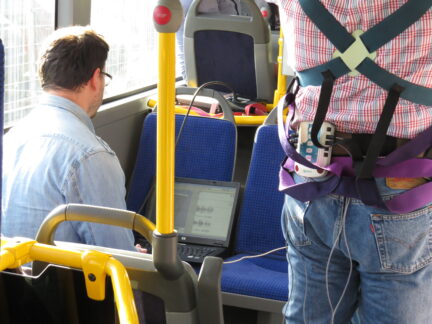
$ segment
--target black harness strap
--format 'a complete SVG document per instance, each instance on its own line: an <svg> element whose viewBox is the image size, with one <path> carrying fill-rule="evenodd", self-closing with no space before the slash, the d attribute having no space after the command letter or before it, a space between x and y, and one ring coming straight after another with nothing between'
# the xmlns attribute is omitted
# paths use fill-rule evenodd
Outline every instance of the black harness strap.
<svg viewBox="0 0 432 324"><path fill-rule="evenodd" d="M432 0L409 0L403 5L376 25L369 29L356 40L324 6L319 0L299 0L299 3L305 13L342 55L334 58L327 62L305 70L296 72L300 80L302 86L312 85L317 86L321 85L323 80L322 75L322 71L330 70L336 79L354 70L356 70L373 82L385 90L389 91L392 85L396 83L406 88L401 97L412 102L423 105L432 105L432 88L421 86L402 79L377 65L369 56L365 56L361 62L356 62L357 66L348 66L343 59L343 55L352 45L361 49L362 47L370 54L403 32L411 26L426 13L432 8ZM366 55L363 52L360 56ZM349 51L348 55L352 55Z"/></svg>
<svg viewBox="0 0 432 324"><path fill-rule="evenodd" d="M366 156L359 170L357 175L357 179L365 179L372 178L372 176L375 164L378 157L381 152L386 140L387 136L386 134L398 102L400 95L404 89L404 88L397 84L394 84L390 90L383 108L383 110L377 125L376 130L371 140L367 151Z"/></svg>
<svg viewBox="0 0 432 324"><path fill-rule="evenodd" d="M363 162L356 171L355 187L360 198L364 204L386 209L386 207L381 199L377 201L376 197L380 197L380 193L373 177L373 173L376 161L385 143L387 136L386 134L392 118L400 96L404 88L397 84L394 84L390 90L383 108L383 110L372 138L367 151L366 156Z"/></svg>
<svg viewBox="0 0 432 324"><path fill-rule="evenodd" d="M324 80L320 92L319 100L316 113L313 122L311 130L311 137L312 141L315 146L321 148L325 147L319 142L318 137L319 132L324 121L327 113L330 101L334 83L335 79L333 75L330 71L331 70L327 70L322 73Z"/></svg>

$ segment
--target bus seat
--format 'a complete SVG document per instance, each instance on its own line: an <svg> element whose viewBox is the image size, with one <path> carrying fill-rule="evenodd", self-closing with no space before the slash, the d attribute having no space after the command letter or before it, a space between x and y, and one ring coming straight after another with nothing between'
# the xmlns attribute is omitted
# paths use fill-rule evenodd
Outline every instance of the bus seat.
<svg viewBox="0 0 432 324"><path fill-rule="evenodd" d="M237 129L232 116L228 119L223 119L189 116L185 123L176 149L175 160L175 171L177 177L193 178L224 181L232 181L234 170L237 145ZM156 161L156 125L157 113L150 113L144 121L135 166L131 179L127 199L127 209L139 212L148 195L149 191L152 187L155 175ZM176 135L177 136L185 115L175 115Z"/></svg>
<svg viewBox="0 0 432 324"><path fill-rule="evenodd" d="M230 85L239 96L255 101L266 101L271 104L276 84L275 68L272 62L272 46L269 26L263 17L260 10L253 0L243 0L242 5L247 5L250 16L225 15L216 13L206 14L197 12L200 0L195 0L191 5L186 17L185 26L184 43L185 63L188 86L196 87L210 81L221 81ZM215 86L214 89L226 90Z"/></svg>
<svg viewBox="0 0 432 324"><path fill-rule="evenodd" d="M97 323L116 324L116 319L114 301L114 297L110 280L107 277L106 286L106 295L104 301L96 301L87 297L82 271L54 265L50 265L41 275L36 277L10 272L0 272L0 282L3 282L5 302L0 304L0 323L5 324L43 323L50 324L64 323L75 324L86 324ZM72 285L65 291L65 283Z"/></svg>
<svg viewBox="0 0 432 324"><path fill-rule="evenodd" d="M278 174L280 163L285 157L278 138L277 125L264 124L257 129L253 150L235 237L234 255L224 261L236 260L244 256L257 255L286 245L281 229L280 220L284 199L284 194L278 191ZM268 319L264 323L282 323L282 307L287 300L288 288L288 266L285 255L286 250L282 250L259 258L245 259L239 262L230 264L224 264L222 275L223 302L227 305L258 310L258 316Z"/></svg>
<svg viewBox="0 0 432 324"><path fill-rule="evenodd" d="M159 305L147 305L150 300L146 299L144 307L146 323L161 323L162 317L156 316L157 320L151 316L151 312L164 315L166 324L182 323L195 324L201 323L216 324L223 324L220 285L220 271L222 267L222 258L208 257L204 260L199 277L189 263L181 261L171 249L175 249L176 236L154 234L155 227L144 220L142 216L130 211L118 209L76 204L60 205L48 215L39 229L36 240L44 244L55 245L60 248L73 251L82 251L93 250L105 253L119 261L126 269L134 292L139 314L139 298L140 294L152 295L163 302ZM143 236L152 237L153 253L149 254L67 242L53 241L55 232L59 224L66 221L78 221L76 220L120 226L137 231Z"/></svg>

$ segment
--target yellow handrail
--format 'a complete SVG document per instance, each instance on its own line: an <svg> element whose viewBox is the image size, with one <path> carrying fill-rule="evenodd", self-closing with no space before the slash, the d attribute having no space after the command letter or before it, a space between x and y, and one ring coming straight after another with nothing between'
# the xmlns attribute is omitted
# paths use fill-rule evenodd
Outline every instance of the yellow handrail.
<svg viewBox="0 0 432 324"><path fill-rule="evenodd" d="M112 257L107 263L105 269L106 273L112 278L116 278L112 282L114 296L118 311L120 320L126 323L138 323L138 319L134 298L131 287L130 281L127 273L122 263ZM136 312L132 314L131 310ZM115 292L121 292L120 294Z"/></svg>
<svg viewBox="0 0 432 324"><path fill-rule="evenodd" d="M287 77L282 73L283 71L283 46L284 48L283 41L284 43L283 36L283 32L281 28L280 33L280 35L278 41L279 48L277 61L278 63L278 67L277 88L274 94L273 107L277 107L279 101L281 97L285 94L287 86Z"/></svg>
<svg viewBox="0 0 432 324"><path fill-rule="evenodd" d="M264 121L267 116L248 116L234 115L234 119L236 124L239 125L261 125ZM176 106L174 110L176 114L182 114L180 115L186 114L187 110L188 109L181 106ZM198 112L190 111L189 115L194 116L201 116ZM209 117L223 119L223 115L222 117L218 116L211 116Z"/></svg>
<svg viewBox="0 0 432 324"><path fill-rule="evenodd" d="M261 125L264 121L267 116L246 116L234 115L234 119L236 124L239 125ZM174 110L175 114L179 114L182 115L186 114L187 110L188 109L183 106L175 106ZM152 99L150 99L147 104L150 108L156 106L156 101ZM196 112L192 111L190 111L189 115L194 116L199 116L201 115ZM223 117L216 116L212 118L218 118L223 119Z"/></svg>
<svg viewBox="0 0 432 324"><path fill-rule="evenodd" d="M158 105L157 130L156 188L156 230L161 234L169 234L173 232L174 228L174 174L175 156L174 152L175 124L174 114L175 96L175 33L165 33L159 32L159 44L158 48L159 54Z"/></svg>
<svg viewBox="0 0 432 324"><path fill-rule="evenodd" d="M0 271L10 268L16 268L33 261L40 261L84 270L87 293L90 298L97 300L103 300L105 297L105 276L109 275L111 278L120 323L125 323L138 324L138 318L131 286L127 272L123 265L111 256L107 254L96 251L86 251L82 252L69 250L50 245L40 244L33 240L21 238L17 239L11 239L2 237L0 241L1 248L0 253Z"/></svg>

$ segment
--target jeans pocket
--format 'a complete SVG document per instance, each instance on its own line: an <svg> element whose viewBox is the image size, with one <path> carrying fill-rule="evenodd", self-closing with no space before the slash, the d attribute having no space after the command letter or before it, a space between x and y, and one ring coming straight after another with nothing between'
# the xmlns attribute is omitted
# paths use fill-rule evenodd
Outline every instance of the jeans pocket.
<svg viewBox="0 0 432 324"><path fill-rule="evenodd" d="M429 206L410 213L404 214L372 214L371 216L375 237L379 252L382 268L388 270L407 274L412 273L432 262L432 236L431 232L432 206Z"/></svg>
<svg viewBox="0 0 432 324"><path fill-rule="evenodd" d="M286 239L291 241L293 245L298 246L302 246L309 245L312 243L308 238L305 233L304 220L305 213L308 207L309 201L304 203L299 201L292 198L286 198L283 210L283 218L284 222L283 227L284 231L284 235Z"/></svg>

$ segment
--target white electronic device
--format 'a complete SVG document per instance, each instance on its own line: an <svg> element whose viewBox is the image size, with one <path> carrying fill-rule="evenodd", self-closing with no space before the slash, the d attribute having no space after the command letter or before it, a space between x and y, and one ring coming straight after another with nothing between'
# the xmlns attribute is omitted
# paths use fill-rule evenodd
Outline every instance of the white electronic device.
<svg viewBox="0 0 432 324"><path fill-rule="evenodd" d="M335 126L327 122L324 121L318 134L318 142L326 148L319 148L313 144L311 137L312 122L307 121L305 122L301 122L298 129L298 135L297 152L313 164L320 167L325 167L329 165L331 160L332 145L328 145L332 138L335 132ZM296 162L294 165L295 172L300 175L306 177L315 178L324 176L327 174L327 170L323 169L313 169Z"/></svg>

